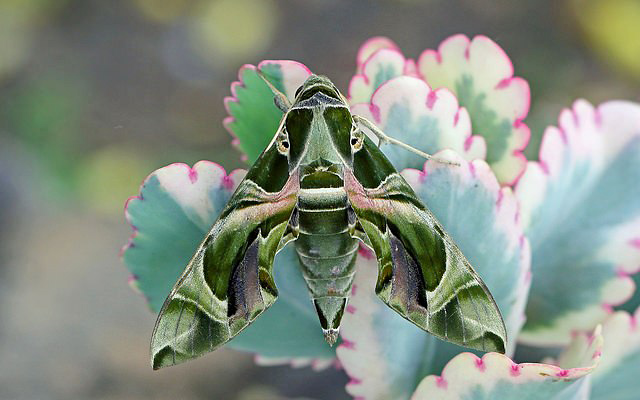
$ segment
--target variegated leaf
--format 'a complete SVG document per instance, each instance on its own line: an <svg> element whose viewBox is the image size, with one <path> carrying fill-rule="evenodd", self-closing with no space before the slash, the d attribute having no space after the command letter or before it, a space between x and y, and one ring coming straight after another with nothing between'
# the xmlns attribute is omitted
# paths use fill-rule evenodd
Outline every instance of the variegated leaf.
<svg viewBox="0 0 640 400"><path fill-rule="evenodd" d="M522 152L528 143L530 134L529 129L523 120L528 114L530 102L530 93L528 83L522 78L513 76L514 68L508 56L495 42L484 36L477 36L470 40L464 35L455 35L442 42L437 50L425 50L418 59L418 72L432 88L447 88L455 93L461 106L465 107L470 114L474 134L482 135L487 141L487 160L502 184L513 184L524 170L526 160Z"/></svg>
<svg viewBox="0 0 640 400"><path fill-rule="evenodd" d="M413 400L432 399L475 399L482 400L491 399L510 400L533 399L568 400L589 400L589 374L596 369L602 353L603 337L599 326L589 338L582 336L577 337L561 358L560 366L546 364L528 363L517 364L507 357L496 353L488 353L481 358L469 353L460 354L450 361L439 376L431 375L423 380L412 397Z"/></svg>
<svg viewBox="0 0 640 400"><path fill-rule="evenodd" d="M364 103L369 102L373 94L382 84L396 77L404 75L415 75L415 64L412 60L407 60L395 44L388 39L384 38L374 38L366 42L361 48L358 55L357 73L350 81L348 93L348 97L351 104Z"/></svg>
<svg viewBox="0 0 640 400"><path fill-rule="evenodd" d="M259 63L257 67L249 64L245 65L240 69L238 81L232 83L231 88L232 96L225 98L225 105L230 116L224 120L224 124L227 129L234 137L233 143L243 153L249 163L253 163L270 142L282 117L282 112L275 106L273 93L259 75L258 71L262 73L276 88L282 92L292 101L295 96L295 91L311 73L307 67L295 61L281 60L267 60Z"/></svg>
<svg viewBox="0 0 640 400"><path fill-rule="evenodd" d="M194 252L227 202L245 172L240 169L227 175L222 167L214 163L202 161L190 168L184 164L173 164L155 171L146 179L141 188L140 195L128 200L126 211L127 219L134 229L134 233L123 253L124 262L132 273L132 282L148 299L150 307L155 311L159 310L165 298L191 258ZM325 342L318 326L316 313L308 299L307 289L297 264L295 252L290 248L285 248L274 261L275 279L280 294L276 303L251 325L229 343L229 347L255 352L266 358L296 358L315 359L318 364L334 358L335 353Z"/></svg>
<svg viewBox="0 0 640 400"><path fill-rule="evenodd" d="M356 57L357 67L357 72L362 73L364 69L364 65L367 60L379 50L384 49L392 49L399 50L398 46L390 39L386 37L380 36L376 36L378 37L373 37L367 40L363 44L359 49Z"/></svg>
<svg viewBox="0 0 640 400"><path fill-rule="evenodd" d="M161 307L167 295L204 236L231 196L236 187L245 175L245 171L237 170L228 175L222 167L212 162L200 161L191 168L187 164L176 163L157 170L147 177L140 188L140 195L129 198L125 207L125 215L134 232L129 241L122 251L123 260L132 274L130 282L145 295L151 309L157 312Z"/></svg>
<svg viewBox="0 0 640 400"><path fill-rule="evenodd" d="M640 307L632 314L621 312L617 312L609 316L603 323L602 333L604 338L604 344L602 352L602 360L598 368L594 372L591 380L592 384L591 395L591 400L633 400L638 398L638 391L640 387L638 380L638 373L640 369L640 329L637 324L640 319Z"/></svg>
<svg viewBox="0 0 640 400"><path fill-rule="evenodd" d="M508 354L513 351L517 334L524 321L524 311L529 283L529 246L517 218L518 208L515 197L509 188L501 188L487 164L479 159L470 163L449 151L437 153L439 158L447 158L461 163L461 167L453 167L432 161L425 163L425 171L405 170L402 174L412 186L418 196L431 210L456 242L489 288L502 312L508 331ZM370 255L359 257L354 288L342 329L343 344L338 348L338 358L352 379L346 390L354 396L369 399L401 399L409 397L420 380L428 374L439 373L452 356L466 350L461 347L443 342L425 333L387 307L374 293L377 269L375 258Z"/></svg>
<svg viewBox="0 0 640 400"><path fill-rule="evenodd" d="M595 108L585 101L577 101L572 109L561 112L558 127L549 127L543 138L538 162L530 162L516 189L522 208L522 217L531 242L533 258L532 263L533 279L530 298L526 312L528 320L520 339L527 343L542 345L559 345L568 343L574 330L590 330L610 312L613 306L623 303L632 295L634 286L629 274L636 272L640 266L640 249L635 243L640 234L640 143L640 105L627 102L607 102Z"/></svg>
<svg viewBox="0 0 640 400"><path fill-rule="evenodd" d="M484 139L480 136L472 136L469 115L464 108L460 108L454 95L447 89L432 90L424 81L414 77L402 76L390 80L381 85L371 98L370 103L353 104L351 108L353 113L363 116L373 122L388 135L428 153L433 153L443 149L453 149L468 160L485 158L486 148ZM421 168L424 163L424 158L395 145L383 145L382 150L398 171L408 168Z"/></svg>

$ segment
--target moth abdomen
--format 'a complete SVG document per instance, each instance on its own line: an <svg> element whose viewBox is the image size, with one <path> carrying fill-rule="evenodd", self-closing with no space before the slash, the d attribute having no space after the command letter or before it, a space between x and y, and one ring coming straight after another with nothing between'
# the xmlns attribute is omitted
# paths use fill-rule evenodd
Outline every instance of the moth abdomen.
<svg viewBox="0 0 640 400"><path fill-rule="evenodd" d="M348 213L348 205L346 192L343 187L309 188L301 187L297 205L299 221L299 235L295 243L303 274L327 342L333 344L337 339L340 322L347 303L353 280L355 263L359 243L349 232L350 219Z"/></svg>

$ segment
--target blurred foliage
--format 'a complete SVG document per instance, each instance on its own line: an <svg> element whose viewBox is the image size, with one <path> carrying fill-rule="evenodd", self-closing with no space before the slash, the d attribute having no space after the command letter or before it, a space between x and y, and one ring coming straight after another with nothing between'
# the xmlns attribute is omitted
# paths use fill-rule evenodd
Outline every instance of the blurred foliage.
<svg viewBox="0 0 640 400"><path fill-rule="evenodd" d="M150 20L162 23L167 23L183 15L193 2L193 0L132 0L133 4L137 7L142 14Z"/></svg>
<svg viewBox="0 0 640 400"><path fill-rule="evenodd" d="M194 18L191 30L194 48L200 57L213 64L220 63L220 57L229 64L243 62L254 54L263 52L272 41L277 26L278 16L275 7L275 3L271 0L218 0L209 2L202 2L194 11Z"/></svg>
<svg viewBox="0 0 640 400"><path fill-rule="evenodd" d="M80 196L94 210L104 214L111 215L120 214L122 210L122 200L131 196L131 190L138 187L141 183L139 177L142 171L148 171L153 163L139 156L137 152L128 147L116 146L108 146L91 153L83 162L78 174L77 182Z"/></svg>
<svg viewBox="0 0 640 400"><path fill-rule="evenodd" d="M85 110L87 92L83 81L77 76L72 77L50 73L46 73L26 82L0 110L10 129L14 132L18 139L33 152L40 164L44 174L52 179L45 179L48 189L58 193L67 191L72 187L78 159L76 155L81 154L79 121Z"/></svg>
<svg viewBox="0 0 640 400"><path fill-rule="evenodd" d="M279 15L275 1L269 0L132 0L142 15L152 21L167 24L186 24L188 33L187 39L192 50L204 61L212 66L225 65L231 66L242 62L256 54L264 51L272 42L279 23Z"/></svg>
<svg viewBox="0 0 640 400"><path fill-rule="evenodd" d="M603 61L620 72L640 82L640 1L636 0L571 0L571 7L582 30L589 47L593 49Z"/></svg>
<svg viewBox="0 0 640 400"><path fill-rule="evenodd" d="M49 18L54 17L57 11L62 8L68 0L2 0L0 6L0 81L18 69L27 60L34 38L39 28L45 24Z"/></svg>

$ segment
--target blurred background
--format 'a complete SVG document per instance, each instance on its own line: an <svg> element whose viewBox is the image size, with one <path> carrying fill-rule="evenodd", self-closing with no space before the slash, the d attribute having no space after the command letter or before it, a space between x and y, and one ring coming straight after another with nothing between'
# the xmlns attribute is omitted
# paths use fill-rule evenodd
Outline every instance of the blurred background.
<svg viewBox="0 0 640 400"><path fill-rule="evenodd" d="M636 0L357 0L0 0L0 399L303 399L346 399L344 373L332 368L320 373L286 367L255 367L251 355L223 349L196 361L155 372L149 367L148 344L155 318L141 297L127 286L127 272L117 254L131 232L123 217L124 202L152 170L176 161L192 164L201 159L215 160L229 170L244 166L221 122L226 113L222 101L241 64L268 59L294 59L329 77L344 91L355 69L355 52L367 37L388 35L412 58L454 33L486 34L502 46L514 62L516 74L530 81L533 105L526 121L532 129L532 140L526 155L534 159L544 126L555 123L559 111L580 96L596 103L613 98L638 100L640 93L640 3Z"/></svg>

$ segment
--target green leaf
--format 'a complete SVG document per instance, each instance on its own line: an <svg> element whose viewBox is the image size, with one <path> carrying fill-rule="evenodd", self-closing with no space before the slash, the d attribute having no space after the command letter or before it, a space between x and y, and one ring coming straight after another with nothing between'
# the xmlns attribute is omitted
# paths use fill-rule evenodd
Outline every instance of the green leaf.
<svg viewBox="0 0 640 400"><path fill-rule="evenodd" d="M245 156L249 164L253 163L267 146L275 134L283 114L276 106L274 102L274 95L260 76L259 71L279 90L285 94L291 101L295 96L295 91L306 79L311 73L307 67L295 61L281 60L269 60L260 62L257 67L252 65L244 65L239 72L239 81L233 82L231 86L232 96L225 98L225 105L230 116L225 119L223 123L229 132L235 137L233 143Z"/></svg>

